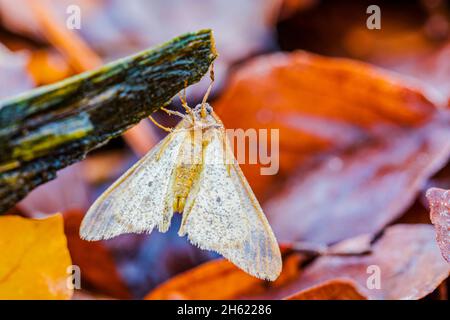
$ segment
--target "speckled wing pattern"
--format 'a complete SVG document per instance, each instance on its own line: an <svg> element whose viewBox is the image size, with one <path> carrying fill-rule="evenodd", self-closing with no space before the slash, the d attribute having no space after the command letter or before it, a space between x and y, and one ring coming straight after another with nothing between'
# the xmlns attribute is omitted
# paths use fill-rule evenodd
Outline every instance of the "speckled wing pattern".
<svg viewBox="0 0 450 320"><path fill-rule="evenodd" d="M275 280L281 272L282 260L277 242L269 224L260 206L233 155L224 130L215 128L210 130L211 134L210 140L204 151L204 162L203 169L198 180L193 187L186 201L186 205L183 215L183 222L179 232L180 237L187 234L190 241L194 244L203 249L216 251L248 273L256 277L269 280ZM229 167L216 159L228 159L233 160Z"/></svg>
<svg viewBox="0 0 450 320"><path fill-rule="evenodd" d="M150 233L155 226L164 233L169 228L172 215L172 184L174 178L173 171L176 166L179 149L188 133L186 130L175 130L164 139L124 174L96 200L87 213L80 227L80 236L87 240L95 240L108 239L123 233Z"/></svg>

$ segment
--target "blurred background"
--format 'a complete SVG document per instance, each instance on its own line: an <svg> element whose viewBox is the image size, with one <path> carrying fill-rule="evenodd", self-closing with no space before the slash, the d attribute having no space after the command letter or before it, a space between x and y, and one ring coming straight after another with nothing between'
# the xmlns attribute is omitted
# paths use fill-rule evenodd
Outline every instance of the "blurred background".
<svg viewBox="0 0 450 320"><path fill-rule="evenodd" d="M450 168L448 164L448 127L433 122L430 109L447 109L450 95L450 7L446 0L392 1L261 0L126 0L0 0L0 98L6 98L38 86L49 84L166 41L183 33L208 28L213 29L219 56L215 63L216 80L211 101L228 128L280 128L280 173L274 176L259 176L260 165L243 165L244 172L262 204L280 242L306 241L317 244L328 245L362 233L379 233L386 226L397 222L414 223L430 223L423 191L430 185L450 188ZM166 134L144 119L140 124L100 149L90 153L87 159L59 172L57 179L34 190L9 213L31 217L40 217L57 212L63 212L68 243L73 262L82 268L82 288L93 294L116 298L142 298L155 287L177 274L219 256L191 246L186 239L177 237L179 215L175 216L170 230L166 234L126 235L107 241L88 243L78 239L78 227L87 208L109 185ZM381 29L367 29L367 6L377 4L381 10ZM200 101L210 80L206 78L188 89L188 101L192 106ZM66 24L74 4L80 8L81 28L69 29ZM347 69L351 69L351 85L362 90L340 90L339 84L348 81ZM159 113L155 117L163 124L173 126L176 120ZM328 57L350 59L368 65L332 59ZM171 108L182 110L175 98ZM363 110L384 109L370 114ZM385 92L382 98L376 92Z"/></svg>

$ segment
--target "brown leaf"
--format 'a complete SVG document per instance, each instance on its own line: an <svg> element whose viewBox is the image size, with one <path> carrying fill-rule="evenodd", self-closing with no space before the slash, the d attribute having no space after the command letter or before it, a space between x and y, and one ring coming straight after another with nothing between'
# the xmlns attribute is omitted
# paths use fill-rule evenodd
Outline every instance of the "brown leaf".
<svg viewBox="0 0 450 320"><path fill-rule="evenodd" d="M241 67L232 77L227 88L221 97L214 105L227 128L280 129L280 176L289 175L293 169L313 158L324 153L343 149L364 142L367 138L382 135L387 128L413 128L425 122L433 116L435 107L422 91L420 85L367 64L345 59L327 58L300 51L292 53L280 53L263 56L252 60ZM243 169L259 198L267 198L267 194L276 179L274 176L260 176L260 166L244 165Z"/></svg>
<svg viewBox="0 0 450 320"><path fill-rule="evenodd" d="M175 276L152 291L144 299L209 299L213 300L218 299L235 299L240 296L251 292L255 294L262 293L272 286L276 287L282 285L298 275L298 265L303 258L297 255L286 254L288 250L284 250L283 265L283 270L281 275L275 282L271 283L260 280L247 274L228 261L223 259L214 260L203 264L195 268Z"/></svg>
<svg viewBox="0 0 450 320"><path fill-rule="evenodd" d="M65 231L68 241L68 247L74 263L80 267L82 279L82 288L88 287L94 289L98 292L109 295L113 297L127 299L132 297L127 287L117 269L116 264L110 252L103 242L90 242L80 239L79 234L79 227L84 215L81 211L72 210L64 213Z"/></svg>
<svg viewBox="0 0 450 320"><path fill-rule="evenodd" d="M279 41L283 50L301 48L329 56L346 57L361 60L418 78L437 89L443 96L448 98L450 94L450 65L449 20L447 3L443 1L435 2L410 2L399 10L398 3L392 2L384 2L382 6L382 29L377 32L366 28L366 20L368 16L360 13L366 11L369 4L365 2L338 3L331 1L306 1L309 6L304 10L279 26ZM351 17L351 19L341 19L342 16ZM441 101L441 97L436 97Z"/></svg>
<svg viewBox="0 0 450 320"><path fill-rule="evenodd" d="M176 276L158 287L147 295L147 299L280 299L288 297L300 291L320 285L327 281L338 278L350 279L356 283L358 292L369 299L418 299L427 295L437 288L447 277L449 273L449 267L440 255L439 250L435 242L433 228L428 225L397 225L387 229L383 236L372 246L372 253L368 255L346 256L323 256L316 259L312 263L301 268L306 261L304 256L288 250L283 250L283 270L279 279L272 283L261 281L246 274L230 263L224 260L215 260ZM368 289L367 282L371 275L368 271L368 266L377 266L381 272L381 289ZM348 248L352 247L350 238L344 246ZM355 241L361 244L361 238L356 236Z"/></svg>
<svg viewBox="0 0 450 320"><path fill-rule="evenodd" d="M442 258L434 238L434 229L429 225L418 225L397 225L387 228L382 237L374 244L370 255L349 257L325 256L317 259L303 271L299 277L281 289L269 291L262 295L256 296L256 298L282 298L293 294L299 291L319 284L325 281L336 278L349 278L358 283L362 293L370 299L421 299L433 291L448 277L450 268ZM370 281L369 277L374 274L367 268L372 266L380 271L380 289L369 289L367 285Z"/></svg>
<svg viewBox="0 0 450 320"><path fill-rule="evenodd" d="M326 252L327 255L339 255L343 256L356 255L360 255L367 254L371 252L371 243L373 239L373 236L369 234L362 234L352 238L341 241L335 244L330 246Z"/></svg>
<svg viewBox="0 0 450 320"><path fill-rule="evenodd" d="M436 231L436 238L442 254L446 261L450 263L450 190L446 190L437 188L432 188L427 191L426 196L430 204L430 218L435 227Z"/></svg>
<svg viewBox="0 0 450 320"><path fill-rule="evenodd" d="M77 163L59 171L57 177L53 180L35 189L19 202L18 207L30 217L39 217L40 215L51 214L58 212L64 212L70 210L86 210L89 205L89 193L90 189L87 184L82 174L85 163Z"/></svg>
<svg viewBox="0 0 450 320"><path fill-rule="evenodd" d="M270 200L263 206L279 239L283 241L306 241L327 244L363 233L376 233L403 213L413 202L417 194L429 177L446 164L450 150L450 136L449 115L444 111L440 112L428 97L422 85L366 64L346 59L327 58L303 52L270 54L254 59L239 69L232 78L229 87L215 105L227 128L280 129L279 175L265 176L260 175L261 165L242 165L244 172L260 200Z"/></svg>
<svg viewBox="0 0 450 320"><path fill-rule="evenodd" d="M300 170L289 179L287 184L263 206L270 220L276 234L281 241L309 241L321 243L331 243L364 233L376 234L389 223L400 216L411 204L429 177L446 163L450 149L450 128L447 124L439 125L432 123L428 126L412 131L394 133L383 141L379 140L347 152L339 153L320 162L311 168Z"/></svg>
<svg viewBox="0 0 450 320"><path fill-rule="evenodd" d="M253 291L257 292L262 290L260 280L250 276L244 272L235 268L230 262L221 259L208 262L194 269L173 277L167 282L158 287L144 298L149 300L158 299L218 299L229 299L233 297L238 296L240 292Z"/></svg>
<svg viewBox="0 0 450 320"><path fill-rule="evenodd" d="M304 290L292 295L285 299L290 300L368 300L363 294L359 292L358 284L351 280L347 279L332 279L312 287Z"/></svg>

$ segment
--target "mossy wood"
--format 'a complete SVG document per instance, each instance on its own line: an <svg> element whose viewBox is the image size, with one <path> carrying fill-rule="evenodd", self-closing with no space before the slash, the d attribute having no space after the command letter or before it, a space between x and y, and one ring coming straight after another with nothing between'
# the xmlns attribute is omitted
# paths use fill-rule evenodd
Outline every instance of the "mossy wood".
<svg viewBox="0 0 450 320"><path fill-rule="evenodd" d="M8 100L0 101L0 213L3 213L37 186L54 178L58 170L83 159L89 151L104 144L109 140L119 135L159 108L169 103L174 95L186 86L199 81L208 70L210 65L217 55L214 46L214 39L210 30L202 30L195 33L185 34L163 45L114 62L98 69L75 76L55 84L39 88Z"/></svg>

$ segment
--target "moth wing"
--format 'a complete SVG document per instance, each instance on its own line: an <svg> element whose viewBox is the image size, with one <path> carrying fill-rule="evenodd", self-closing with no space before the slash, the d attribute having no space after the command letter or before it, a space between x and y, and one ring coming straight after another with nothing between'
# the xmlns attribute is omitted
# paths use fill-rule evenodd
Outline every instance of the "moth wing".
<svg viewBox="0 0 450 320"><path fill-rule="evenodd" d="M223 129L210 129L211 136L209 144L205 147L202 171L197 182L193 187L186 202L182 225L179 232L180 236L187 234L190 241L202 249L212 250L217 252L251 275L262 279L275 280L281 272L282 261L278 245L270 226L258 202L234 157ZM225 162L225 158L232 162L228 168Z"/></svg>
<svg viewBox="0 0 450 320"><path fill-rule="evenodd" d="M173 212L172 207L172 195L171 188L174 177L173 172L176 165L179 149L186 136L187 131L179 130L171 133L126 172L99 197L90 208L82 222L80 229L80 237L87 240L108 239L124 233L150 233L156 225L162 233L168 230Z"/></svg>

